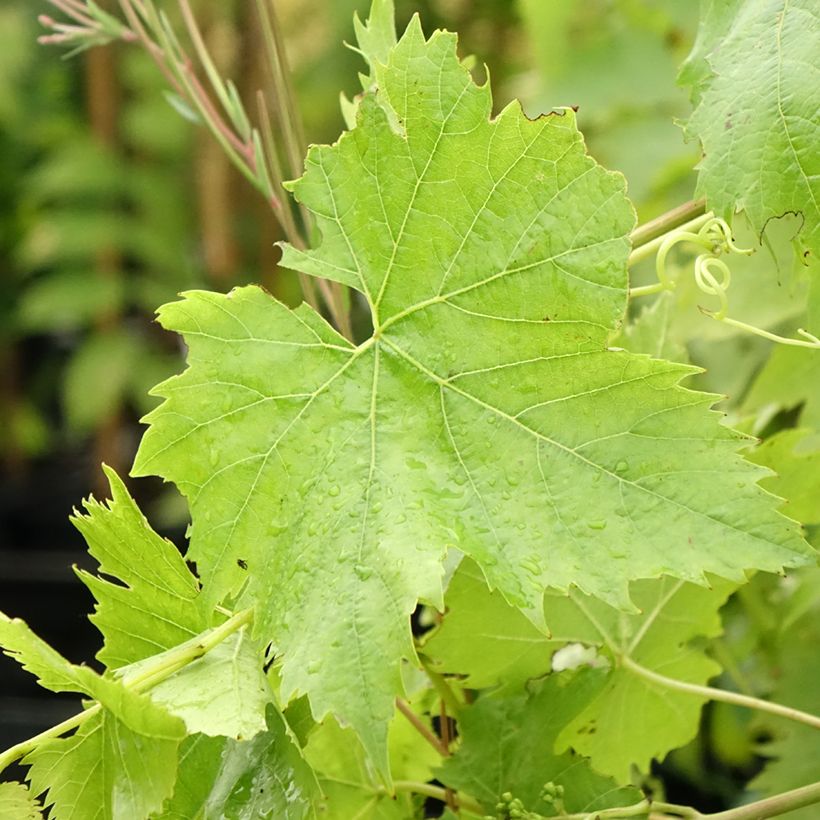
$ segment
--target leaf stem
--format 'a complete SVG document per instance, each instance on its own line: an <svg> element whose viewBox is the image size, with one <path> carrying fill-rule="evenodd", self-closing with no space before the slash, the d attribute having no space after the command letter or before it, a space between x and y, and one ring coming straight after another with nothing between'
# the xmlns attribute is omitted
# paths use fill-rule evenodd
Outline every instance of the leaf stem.
<svg viewBox="0 0 820 820"><path fill-rule="evenodd" d="M401 781L393 781L393 788L395 793L409 792L424 795L445 802L447 798L447 790L443 787L437 786L433 784L414 781ZM460 792L452 792L453 796L458 807L467 811L483 816L484 810L480 803L474 799Z"/></svg>
<svg viewBox="0 0 820 820"><path fill-rule="evenodd" d="M86 710L38 734L7 749L0 754L0 772L16 761L22 758L34 750L42 743L60 736L79 727L101 710L101 704L97 703Z"/></svg>
<svg viewBox="0 0 820 820"><path fill-rule="evenodd" d="M712 700L719 701L766 712L798 722L802 723L816 729L820 729L820 717L789 707L754 697L706 686L689 683L664 676L642 666L626 656L620 656L620 662L623 667L644 678L667 688Z"/></svg>
<svg viewBox="0 0 820 820"><path fill-rule="evenodd" d="M137 692L146 691L174 674L192 662L206 654L231 635L248 624L253 619L253 609L247 609L232 616L222 624L206 633L162 654L157 662L145 664L136 675L122 679L122 683L125 688ZM35 749L42 743L60 736L79 727L102 710L102 706L95 702L92 706L35 736L13 746L0 754L0 772Z"/></svg>
<svg viewBox="0 0 820 820"><path fill-rule="evenodd" d="M404 699L396 697L396 705L398 709L407 719L410 723L419 733L437 752L441 757L447 757L449 753L441 741L423 722Z"/></svg>
<svg viewBox="0 0 820 820"><path fill-rule="evenodd" d="M686 818L686 820L766 820L796 809L820 803L820 781L770 797L720 812L704 814L691 807L656 801L652 801L650 819L665 817ZM655 815L656 811L662 813Z"/></svg>
<svg viewBox="0 0 820 820"><path fill-rule="evenodd" d="M419 656L422 665L431 682L442 700L446 705L450 713L453 717L457 718L461 710L462 705L455 693L446 680L444 676L432 669L429 662L423 656Z"/></svg>

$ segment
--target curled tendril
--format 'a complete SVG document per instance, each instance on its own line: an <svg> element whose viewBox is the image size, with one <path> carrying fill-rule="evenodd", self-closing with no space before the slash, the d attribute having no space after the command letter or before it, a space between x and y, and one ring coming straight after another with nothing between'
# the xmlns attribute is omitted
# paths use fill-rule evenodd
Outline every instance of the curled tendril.
<svg viewBox="0 0 820 820"><path fill-rule="evenodd" d="M720 257L727 254L752 255L753 249L741 248L735 243L728 223L720 217L711 216L701 223L697 231L681 229L672 232L665 237L658 247L656 257L656 270L658 282L654 284L630 289L630 296L640 296L675 290L677 283L667 272L667 256L676 245L686 243L697 246L703 251L696 257L694 268L694 279L701 292L718 298L720 304L716 311L700 307L701 312L713 319L781 344L820 349L820 338L801 328L796 331L801 339L788 338L756 327L728 316L728 292L731 281L731 271L726 261Z"/></svg>

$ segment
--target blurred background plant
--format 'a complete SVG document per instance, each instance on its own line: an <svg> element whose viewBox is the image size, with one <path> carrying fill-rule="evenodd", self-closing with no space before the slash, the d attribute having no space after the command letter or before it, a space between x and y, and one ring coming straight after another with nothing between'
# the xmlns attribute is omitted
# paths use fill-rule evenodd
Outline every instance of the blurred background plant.
<svg viewBox="0 0 820 820"><path fill-rule="evenodd" d="M83 9L80 0L5 0L0 11L0 538L0 589L4 609L21 616L73 660L89 659L96 649L97 635L85 617L91 603L69 567L86 563L80 538L68 525L67 514L89 491L102 491L100 461L126 475L142 431L138 419L154 404L148 389L183 366L181 343L151 322L154 309L188 288L227 289L257 281L290 305L307 297L349 334L366 322L353 303L352 328L345 327L349 294L314 286L277 267L276 239L303 240L311 227L282 193L278 181L298 175L306 142L332 142L344 126L338 94L356 95L361 60L341 43L352 38L352 13L367 14L367 0L265 0L270 31L256 3L245 0L166 2L168 28L148 29L150 37L180 35L176 63L158 67L115 0L96 4L121 22L91 37L58 26L71 20L54 8ZM576 106L589 150L603 165L623 172L642 223L693 197L698 147L685 143L675 119L687 117L691 106L674 79L696 36L698 4L657 0L395 0L400 30L417 10L427 31L439 26L460 32L462 55L475 55L476 74L489 73L498 109L517 96L530 117L564 104ZM802 454L817 460L819 366L809 351L782 349L701 316L686 254L676 254L669 269L682 282L675 294L632 307L634 322L618 343L637 351L695 362L709 368L697 386L723 393L733 420L758 435L803 423ZM742 784L761 767L756 741L774 730L752 724L730 707L708 708L699 740L670 757L661 773L667 788L704 809L731 803ZM761 327L790 333L806 317L805 271L795 263L789 242L796 220L787 218L772 226L770 250L733 262L732 310ZM750 629L750 611L792 605L768 579L746 592L746 606L730 605L727 640L717 648L742 680L781 662L772 655L778 620ZM1 661L0 744L5 747L68 716L75 704L40 697L15 665ZM171 488L141 480L134 493L156 526L182 543L186 519L185 506ZM38 15L46 15L46 36L80 49L68 60L38 43ZM216 129L201 127L211 114L194 104L199 94L204 105L228 102ZM270 52L283 46L292 72L278 75ZM761 672L756 683L729 683L767 692L776 684ZM633 271L637 284L653 279L650 259ZM818 584L807 580L809 606L796 619L815 611ZM762 463L777 463L785 448L777 440ZM286 88L292 81L297 102L288 108ZM216 88L209 86L207 59L212 59ZM739 670L738 656L750 657L751 670ZM129 0L124 5L139 12L145 0ZM81 48L112 37L108 47ZM740 244L756 241L741 228Z"/></svg>

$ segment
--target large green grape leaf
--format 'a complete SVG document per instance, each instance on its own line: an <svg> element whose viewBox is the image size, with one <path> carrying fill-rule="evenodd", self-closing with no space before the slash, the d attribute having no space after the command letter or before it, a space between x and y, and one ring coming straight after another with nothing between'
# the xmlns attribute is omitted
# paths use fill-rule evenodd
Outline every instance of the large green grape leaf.
<svg viewBox="0 0 820 820"><path fill-rule="evenodd" d="M641 801L641 793L631 787L618 788L618 784L592 770L587 761L573 751L556 754L553 750L558 735L565 724L567 715L577 713L595 692L571 674L551 677L542 683L532 695L503 698L481 698L473 705L462 710L459 717L460 746L455 755L447 760L437 774L446 785L465 791L480 801L487 811L492 811L505 792L520 800L526 809L547 817L559 813L554 806L541 799L542 788L550 781L564 789L564 810L580 814L617 806L629 806Z"/></svg>
<svg viewBox="0 0 820 820"><path fill-rule="evenodd" d="M704 14L698 39L682 74L682 81L692 85L696 108L687 125L687 133L700 139L705 154L700 166L698 191L706 196L709 207L728 217L737 209L745 211L756 231L762 232L768 220L790 212L801 214L804 220L802 241L816 255L820 254L820 166L816 148L820 131L817 90L820 84L817 56L820 46L820 18L815 0L712 0L704 4Z"/></svg>
<svg viewBox="0 0 820 820"><path fill-rule="evenodd" d="M620 176L605 172L587 156L570 110L531 121L513 104L492 120L490 89L476 86L456 56L454 36L438 31L427 41L415 19L384 65L376 65L378 91L363 97L357 127L333 146L312 148L295 194L316 216L323 243L311 252L285 247L284 265L354 286L364 294L372 310L374 335L355 347L305 305L292 312L255 287L223 295L195 292L159 311L162 325L183 334L189 348L189 369L156 389L167 400L146 418L151 424L136 459L135 474L159 474L177 484L190 500L193 520L189 558L196 562L209 602L235 596L256 607L255 630L282 653L282 694L308 693L317 718L331 710L354 728L384 771L386 725L399 687L399 659L414 656L407 619L420 598L441 605L441 560L447 545L456 545L478 562L493 586L540 623L544 588L573 585L627 608L629 579L669 574L702 583L705 571L740 580L746 567L773 569L802 561L809 548L756 483L762 473L735 455L741 439L708 410L715 397L683 390L678 384L692 369L607 348L626 307L628 235L635 221Z"/></svg>
<svg viewBox="0 0 820 820"><path fill-rule="evenodd" d="M200 734L188 738L181 747L179 769L173 796L157 816L157 820L253 820L268 818L279 820L299 820L314 816L312 804L318 797L318 785L315 777L296 746L288 736L285 725L280 715L271 709L268 715L268 730L249 741L238 742L232 739L207 737Z"/></svg>
<svg viewBox="0 0 820 820"><path fill-rule="evenodd" d="M53 820L120 820L124 818L145 818L159 809L173 791L176 774L179 739L148 738L133 731L109 711L105 710L90 719L71 736L44 741L22 761L31 767L28 775L34 795L47 792L43 803L53 806L50 816Z"/></svg>
<svg viewBox="0 0 820 820"><path fill-rule="evenodd" d="M99 572L121 583L114 583L84 571L77 572L97 600L96 613L90 617L104 636L104 645L96 657L109 668L116 668L134 663L176 646L196 636L210 625L209 614L199 598L198 584L176 547L153 531L115 472L109 468L104 468L111 487L112 499L107 505L90 499L84 503L86 514L73 516L72 521L86 540L90 554L99 561Z"/></svg>

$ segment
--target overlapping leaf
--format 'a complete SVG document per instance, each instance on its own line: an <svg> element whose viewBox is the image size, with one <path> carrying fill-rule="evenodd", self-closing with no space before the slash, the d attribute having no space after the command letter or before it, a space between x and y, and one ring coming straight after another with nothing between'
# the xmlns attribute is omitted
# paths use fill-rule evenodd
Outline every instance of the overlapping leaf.
<svg viewBox="0 0 820 820"><path fill-rule="evenodd" d="M377 90L362 99L357 127L332 147L313 147L294 193L316 215L323 243L309 252L286 246L283 264L356 287L373 309L374 335L358 347L347 342L306 306L292 312L253 287L227 295L194 293L160 311L161 324L183 334L189 347L189 370L157 388L166 401L153 414L135 466L137 474L157 473L177 483L190 500L193 520L189 557L197 563L209 602L236 595L257 606L257 630L283 653L283 693L308 692L317 717L331 710L355 728L384 771L386 729L399 683L398 660L413 653L407 618L420 598L441 604L441 561L446 545L456 545L476 560L494 587L540 622L544 588L572 585L626 607L628 580L666 573L701 582L706 571L740 580L743 567L776 568L801 561L808 548L755 483L761 473L735 456L739 440L707 410L713 398L677 386L690 368L606 349L626 306L628 234L635 221L619 176L605 172L586 155L571 110L529 121L512 105L491 121L489 89L476 86L456 56L453 36L439 31L426 41L416 19L383 65L375 65Z"/></svg>
<svg viewBox="0 0 820 820"><path fill-rule="evenodd" d="M161 739L136 733L108 710L94 716L70 736L42 742L23 762L31 766L28 774L33 794L47 792L44 803L53 806L50 816L57 820L116 820L123 818L145 818L158 809L173 792L180 739Z"/></svg>
<svg viewBox="0 0 820 820"><path fill-rule="evenodd" d="M699 191L706 196L710 207L727 216L744 209L757 232L762 232L768 219L790 212L803 215L803 243L820 256L820 176L816 148L820 131L818 108L820 29L817 4L811 0L712 0L704 5L704 16L696 45L682 73L682 80L691 85L697 107L687 126L687 132L701 140L705 156L700 166Z"/></svg>
<svg viewBox="0 0 820 820"><path fill-rule="evenodd" d="M41 686L56 692L76 692L95 699L133 731L150 737L177 740L184 736L184 728L181 722L150 701L147 697L130 690L114 679L101 676L88 667L72 665L51 647L35 635L22 620L13 620L0 613L0 647L5 653L19 662L23 668L37 677Z"/></svg>
<svg viewBox="0 0 820 820"><path fill-rule="evenodd" d="M632 787L619 788L618 784L592 770L586 760L570 750L558 755L553 750L558 734L564 726L566 715L578 712L591 697L589 687L569 675L549 677L533 695L496 699L481 699L474 705L463 710L459 719L461 744L456 754L446 761L438 774L445 784L465 791L479 800L487 811L491 811L505 792L520 800L526 809L547 817L560 814L556 806L542 799L543 786L549 782L564 789L563 809L568 813L580 814L617 806L629 806L641 801L641 794Z"/></svg>
<svg viewBox="0 0 820 820"><path fill-rule="evenodd" d="M719 582L709 589L668 579L634 582L630 592L642 612L631 616L574 591L568 597L549 593L545 599L544 614L551 633L549 639L487 587L474 566L466 562L457 571L446 597L447 611L441 627L424 645L424 652L439 671L468 675L465 685L482 687L501 683L500 693L551 672L555 665L566 668L590 653L573 650L585 647L599 650L595 668L579 670L573 685L586 692L586 700L577 698L575 711L565 708L556 732L560 749L572 748L590 757L595 768L626 782L633 762L646 772L652 757L662 757L671 749L685 744L696 732L703 699L675 691L641 676L627 665L631 661L653 672L701 685L720 671L718 665L689 643L694 639L714 636L722 630L718 613L732 586ZM567 657L559 659L555 652L567 646Z"/></svg>
<svg viewBox="0 0 820 820"><path fill-rule="evenodd" d="M315 777L296 746L288 736L281 716L270 709L268 730L249 741L238 742L230 739L195 735L187 739L180 750L180 765L173 796L156 820L215 820L220 817L235 820L257 820L261 818L275 818L279 820L299 820L315 816L311 805L318 796L318 787Z"/></svg>

